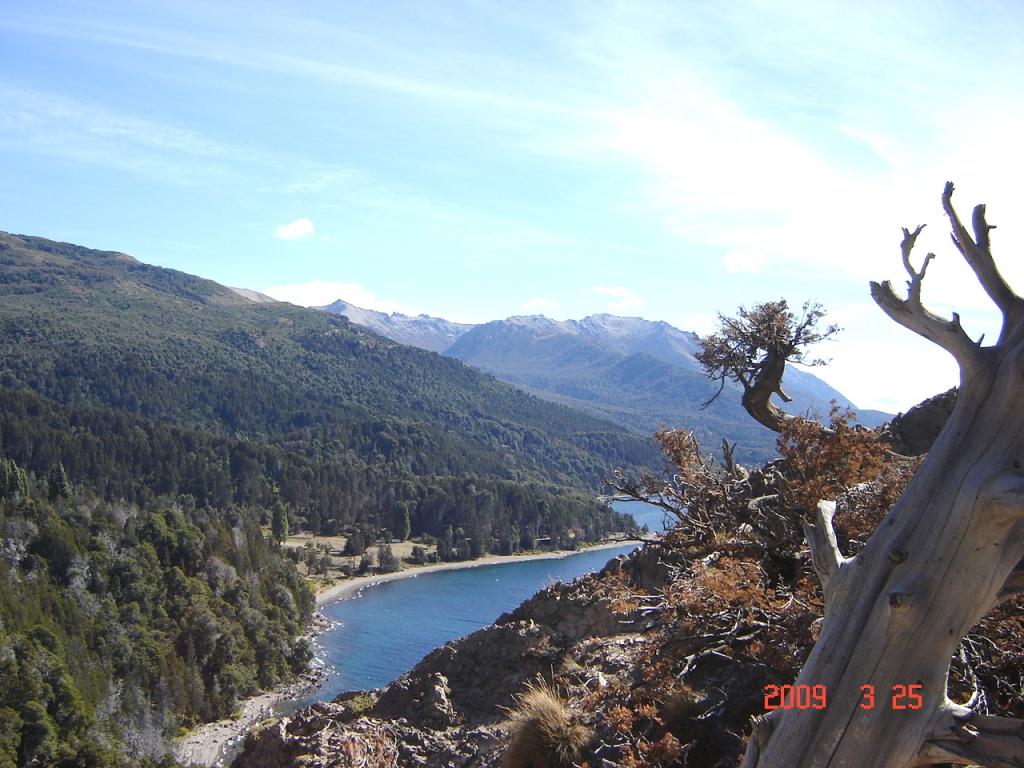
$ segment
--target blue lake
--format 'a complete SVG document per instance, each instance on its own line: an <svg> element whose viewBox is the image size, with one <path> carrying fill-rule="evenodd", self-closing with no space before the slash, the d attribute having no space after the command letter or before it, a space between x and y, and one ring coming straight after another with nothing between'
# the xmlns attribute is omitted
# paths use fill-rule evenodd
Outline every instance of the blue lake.
<svg viewBox="0 0 1024 768"><path fill-rule="evenodd" d="M355 596L324 606L323 613L336 625L321 636L315 653L329 671L324 684L307 698L292 705L303 705L318 700L329 700L344 691L381 687L412 667L433 648L488 625L544 587L556 581L568 581L600 568L613 557L633 550L636 543L616 548L581 552L558 559L530 560L424 574L368 587ZM617 509L632 514L639 523L658 533L662 530L663 512L641 502L614 502Z"/></svg>

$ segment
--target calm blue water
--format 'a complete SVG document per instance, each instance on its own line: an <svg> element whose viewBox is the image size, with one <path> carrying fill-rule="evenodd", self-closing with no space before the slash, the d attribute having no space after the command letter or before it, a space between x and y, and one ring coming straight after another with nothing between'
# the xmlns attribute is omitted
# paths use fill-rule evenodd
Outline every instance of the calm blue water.
<svg viewBox="0 0 1024 768"><path fill-rule="evenodd" d="M610 559L635 549L635 543L616 548L591 551L556 559L523 561L424 574L368 587L352 598L340 600L323 608L324 614L337 625L320 636L316 653L329 671L323 686L293 706L331 699L343 691L381 687L412 667L432 649L494 622L502 613L512 609L544 587L556 581L569 581L583 574L600 569ZM641 525L647 524L652 531L661 531L663 515L659 509L636 502L615 502L616 509L633 514Z"/></svg>
<svg viewBox="0 0 1024 768"><path fill-rule="evenodd" d="M618 511L630 514L642 528L645 524L651 532L660 533L675 524L675 519L657 506L634 500L614 501L611 506Z"/></svg>

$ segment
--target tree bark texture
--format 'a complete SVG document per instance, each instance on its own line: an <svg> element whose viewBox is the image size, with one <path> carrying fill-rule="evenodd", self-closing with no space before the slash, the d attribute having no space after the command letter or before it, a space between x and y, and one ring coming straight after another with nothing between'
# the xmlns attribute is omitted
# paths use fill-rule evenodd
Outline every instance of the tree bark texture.
<svg viewBox="0 0 1024 768"><path fill-rule="evenodd" d="M960 364L960 392L953 413L909 486L858 556L848 560L839 553L831 527L832 506L822 503L815 522L805 526L815 568L823 584L826 609L820 636L795 684L826 686L826 709L777 709L756 724L743 766L762 768L902 768L939 763L972 764L995 767L1024 766L1024 722L983 716L946 698L949 664L963 637L997 603L1024 551L1024 303L1002 280L991 257L983 205L975 210L973 240L960 223L951 204L952 184L947 184L943 199L955 243L1004 317L999 343L984 348L965 335L956 316L950 321L931 314L921 305L921 285L931 253L917 272L909 261L917 231L904 230L903 263L910 277L908 298L899 300L888 283L872 284L872 297L892 319L947 349ZM920 694L921 708L893 708L916 704L908 689ZM866 689L875 693L870 707Z"/></svg>

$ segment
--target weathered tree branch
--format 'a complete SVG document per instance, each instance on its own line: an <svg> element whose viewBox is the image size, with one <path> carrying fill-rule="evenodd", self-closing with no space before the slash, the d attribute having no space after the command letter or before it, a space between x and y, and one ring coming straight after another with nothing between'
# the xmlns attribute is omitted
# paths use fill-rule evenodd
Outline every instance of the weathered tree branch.
<svg viewBox="0 0 1024 768"><path fill-rule="evenodd" d="M776 406L771 400L771 395L781 390L786 361L783 356L770 351L760 366L752 384L744 384L744 391L741 401L746 411L761 424L776 432L780 432L793 417ZM783 399L788 402L788 398Z"/></svg>
<svg viewBox="0 0 1024 768"><path fill-rule="evenodd" d="M979 346L973 342L960 325L959 315L954 312L952 320L946 320L930 312L921 302L921 288L929 262L934 258L934 254L927 255L919 271L914 269L910 260L910 256L917 238L923 228L922 224L912 232L904 227L901 248L903 265L909 276L907 300L899 299L888 280L881 283L871 281L870 288L872 297L878 306L894 321L935 343L952 354L962 370L976 363L979 353Z"/></svg>
<svg viewBox="0 0 1024 768"><path fill-rule="evenodd" d="M820 501L817 506L815 517L815 523L803 522L804 533L810 550L813 566L821 584L825 599L826 609L833 602L835 591L834 577L846 561L839 550L836 536L832 521L836 510L836 503L832 501Z"/></svg>
<svg viewBox="0 0 1024 768"><path fill-rule="evenodd" d="M774 725L773 720L777 719L779 710L774 710L764 715L752 717L752 737L749 741L740 768L754 768L757 764L760 754L769 741Z"/></svg>
<svg viewBox="0 0 1024 768"><path fill-rule="evenodd" d="M979 765L988 768L1024 768L1024 720L978 714L964 707L948 704L941 714L936 728L920 750L916 764L920 766L948 763L963 765Z"/></svg>
<svg viewBox="0 0 1024 768"><path fill-rule="evenodd" d="M953 182L947 182L944 189L942 200L943 207L951 223L953 242L975 274L983 288L1003 314L1003 327L1004 333L1010 321L1016 321L1024 309L1024 304L1000 274L991 253L989 231L996 227L988 224L985 218L985 205L981 204L974 208L972 225L976 236L972 239L956 213L951 200L954 189Z"/></svg>

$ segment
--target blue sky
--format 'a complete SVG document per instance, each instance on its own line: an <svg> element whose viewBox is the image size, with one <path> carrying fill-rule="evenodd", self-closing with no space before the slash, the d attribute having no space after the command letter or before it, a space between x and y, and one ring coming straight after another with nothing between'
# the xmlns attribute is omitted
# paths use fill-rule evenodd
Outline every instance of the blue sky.
<svg viewBox="0 0 1024 768"><path fill-rule="evenodd" d="M936 312L959 311L969 332L994 338L999 319L950 244L939 201L944 180L954 179L963 216L978 202L988 202L996 255L1006 277L1024 291L1024 156L1019 141L1024 132L1024 11L1014 2L457 2L64 2L9 0L0 7L0 229L128 252L138 258L310 305L339 298L384 311L422 312L472 322L534 312L565 319L603 311L663 320L697 331L711 330L716 312L779 297L820 300L845 331L822 352L833 361L819 373L860 405L896 411L955 383L955 369L944 352L888 321L868 298L868 279L905 282L899 258L900 227L928 223L917 255L937 251L924 286L925 301Z"/></svg>

